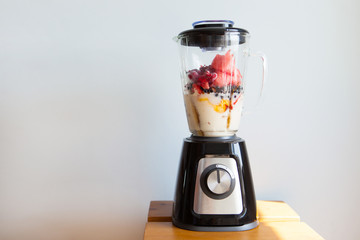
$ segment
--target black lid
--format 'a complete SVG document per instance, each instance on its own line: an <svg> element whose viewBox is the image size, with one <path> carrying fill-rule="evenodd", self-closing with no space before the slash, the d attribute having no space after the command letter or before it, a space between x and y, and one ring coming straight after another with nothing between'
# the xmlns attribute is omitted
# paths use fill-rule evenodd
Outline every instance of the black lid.
<svg viewBox="0 0 360 240"><path fill-rule="evenodd" d="M193 29L188 30L181 32L178 36L181 45L188 46L193 46L208 49L218 48L221 47L221 48L232 45L237 45L242 44L246 42L246 37L249 36L249 32L247 30L239 28L233 28L234 22L229 20L207 20L203 21L193 22Z"/></svg>

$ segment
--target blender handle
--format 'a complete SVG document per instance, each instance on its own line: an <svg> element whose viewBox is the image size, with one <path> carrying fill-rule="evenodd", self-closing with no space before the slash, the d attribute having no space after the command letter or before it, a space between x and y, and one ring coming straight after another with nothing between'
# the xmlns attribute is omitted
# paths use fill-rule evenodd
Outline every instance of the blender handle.
<svg viewBox="0 0 360 240"><path fill-rule="evenodd" d="M260 103L262 102L265 88L266 82L267 84L268 74L268 69L267 58L263 52L257 52L255 53L250 53L249 55L252 57L256 57L261 59L262 63L262 77L260 93L259 98L258 96L256 107Z"/></svg>

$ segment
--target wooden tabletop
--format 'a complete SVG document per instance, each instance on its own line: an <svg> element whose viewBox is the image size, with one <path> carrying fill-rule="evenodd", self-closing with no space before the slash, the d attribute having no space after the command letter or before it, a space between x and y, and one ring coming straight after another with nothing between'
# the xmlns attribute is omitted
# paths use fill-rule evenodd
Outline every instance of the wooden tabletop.
<svg viewBox="0 0 360 240"><path fill-rule="evenodd" d="M209 240L216 239L228 240L232 239L247 240L255 239L270 240L280 239L293 240L313 240L324 239L305 223L300 221L300 218L296 212L288 205L281 201L257 201L257 207L258 211L257 215L260 223L258 227L251 230L240 232L205 232L191 231L178 228L172 225L171 219L173 202L171 201L151 201L150 204L148 216L148 221L145 228L144 240L163 240L205 239Z"/></svg>

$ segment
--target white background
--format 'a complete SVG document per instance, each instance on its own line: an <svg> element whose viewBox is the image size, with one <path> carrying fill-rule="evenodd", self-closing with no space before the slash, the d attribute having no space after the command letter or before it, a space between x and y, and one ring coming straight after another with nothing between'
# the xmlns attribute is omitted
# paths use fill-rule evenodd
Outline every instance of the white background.
<svg viewBox="0 0 360 240"><path fill-rule="evenodd" d="M150 200L172 200L183 137L189 136L182 98L177 48L172 38L183 30L189 29L194 21L206 19L232 19L237 26L250 30L252 50L261 50L267 54L269 63L269 81L263 105L255 113L244 116L238 135L246 139L251 162L257 199L284 200L296 210L303 220L326 239L359 239L358 217L360 213L360 149L359 145L360 99L360 2L356 0L252 1L96 1L92 0L52 1L8 1L0 0L0 239L38 239L142 239ZM249 62L249 81L256 80L260 62L254 60Z"/></svg>

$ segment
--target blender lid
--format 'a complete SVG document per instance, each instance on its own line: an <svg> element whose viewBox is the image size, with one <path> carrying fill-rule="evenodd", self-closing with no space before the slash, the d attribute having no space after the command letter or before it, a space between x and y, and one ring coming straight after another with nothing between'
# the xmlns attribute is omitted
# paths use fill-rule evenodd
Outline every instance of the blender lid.
<svg viewBox="0 0 360 240"><path fill-rule="evenodd" d="M193 29L187 30L180 33L177 37L178 40L181 45L188 46L200 47L204 50L212 50L232 45L237 45L242 44L246 42L246 38L249 37L249 33L247 30L239 28L233 28L234 22L230 20L205 20L203 21L198 21L193 23Z"/></svg>

